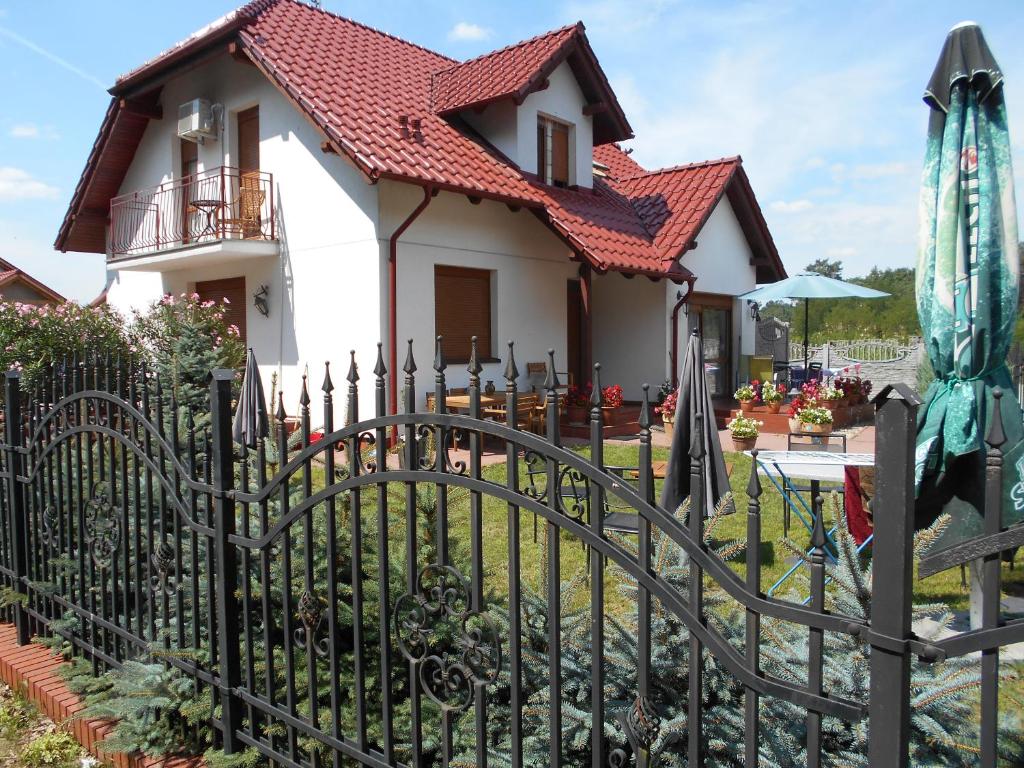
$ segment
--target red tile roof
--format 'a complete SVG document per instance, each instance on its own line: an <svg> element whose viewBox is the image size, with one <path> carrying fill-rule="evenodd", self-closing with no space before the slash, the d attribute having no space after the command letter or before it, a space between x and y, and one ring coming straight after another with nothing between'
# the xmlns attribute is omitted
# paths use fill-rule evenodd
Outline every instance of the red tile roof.
<svg viewBox="0 0 1024 768"><path fill-rule="evenodd" d="M633 206L653 235L652 245L665 260L687 250L720 199L740 162L738 157L724 159L644 173L616 181L615 186L632 201Z"/></svg>
<svg viewBox="0 0 1024 768"><path fill-rule="evenodd" d="M600 145L599 120L609 143L632 134L587 40L582 24L572 25L464 63L296 0L254 0L120 79L111 91L115 96L55 244L62 250L104 251L102 219L95 212L105 211L122 182L146 121L120 104L119 97L157 100L159 77L184 58L199 56L212 41L237 40L253 62L324 133L333 149L351 159L371 180L389 178L530 207L583 258L599 268L685 279L692 277L677 262L732 179L739 159L647 173L615 144ZM595 179L594 190L563 190L541 185L460 122L442 115L500 98L522 98L563 61L568 61L589 102L602 105L595 113L595 160L609 167L607 183Z"/></svg>
<svg viewBox="0 0 1024 768"><path fill-rule="evenodd" d="M595 146L593 150L593 156L594 162L604 166L608 169L608 177L614 180L645 173L645 169L636 162L627 151L623 150L616 142L603 145Z"/></svg>
<svg viewBox="0 0 1024 768"><path fill-rule="evenodd" d="M23 283L40 295L44 301L58 303L66 301L64 297L27 273L4 260L0 258L0 288L15 282Z"/></svg>
<svg viewBox="0 0 1024 768"><path fill-rule="evenodd" d="M508 98L523 98L538 85L546 65L556 57L574 38L581 25L574 24L538 36L434 73L432 85L432 107L440 114L446 114Z"/></svg>

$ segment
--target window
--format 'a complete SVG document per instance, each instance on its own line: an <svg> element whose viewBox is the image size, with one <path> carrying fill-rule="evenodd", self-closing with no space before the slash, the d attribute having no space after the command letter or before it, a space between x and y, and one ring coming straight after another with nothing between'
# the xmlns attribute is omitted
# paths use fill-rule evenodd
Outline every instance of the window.
<svg viewBox="0 0 1024 768"><path fill-rule="evenodd" d="M569 142L571 130L571 126L539 115L537 130L538 164L538 177L546 183L561 187L567 187L570 182Z"/></svg>
<svg viewBox="0 0 1024 768"><path fill-rule="evenodd" d="M197 282L194 291L198 294L200 301L212 301L218 304L224 303L224 319L226 326L235 325L238 329L242 343L246 344L246 305L245 278L240 276L231 278Z"/></svg>
<svg viewBox="0 0 1024 768"><path fill-rule="evenodd" d="M441 346L447 361L454 362L465 362L469 360L471 349L471 338L476 335L478 359L484 360L492 357L491 338L492 334L491 311L491 272L486 270L435 265L435 334L443 337Z"/></svg>

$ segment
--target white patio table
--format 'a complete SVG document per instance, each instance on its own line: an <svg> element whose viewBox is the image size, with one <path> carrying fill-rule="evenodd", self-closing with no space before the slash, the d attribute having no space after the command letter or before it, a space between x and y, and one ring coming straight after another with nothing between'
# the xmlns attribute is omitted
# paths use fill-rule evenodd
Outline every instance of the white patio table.
<svg viewBox="0 0 1024 768"><path fill-rule="evenodd" d="M821 482L840 483L845 482L845 468L850 466L863 467L874 466L874 455L867 453L847 453L820 451L767 451L758 451L757 468L759 473L770 480L782 497L784 503L797 517L809 532L813 531L814 521L813 499L818 496ZM834 562L837 549L833 536L838 522L826 531L826 557ZM806 501L792 482L793 478L810 480L810 505ZM767 591L770 597L800 566L799 561ZM870 543L870 538L858 547L858 552ZM745 455L751 456L751 452L746 450Z"/></svg>

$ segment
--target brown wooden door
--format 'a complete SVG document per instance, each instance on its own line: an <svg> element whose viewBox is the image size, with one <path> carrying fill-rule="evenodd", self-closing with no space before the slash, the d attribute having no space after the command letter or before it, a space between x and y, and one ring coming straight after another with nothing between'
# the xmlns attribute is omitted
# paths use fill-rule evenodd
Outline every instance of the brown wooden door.
<svg viewBox="0 0 1024 768"><path fill-rule="evenodd" d="M197 282L195 286L195 292L199 295L200 301L212 301L219 304L224 302L225 314L225 321L227 325L234 325L238 328L241 340L244 345L247 339L245 278L241 276L216 280Z"/></svg>
<svg viewBox="0 0 1024 768"><path fill-rule="evenodd" d="M260 167L259 140L259 110L258 106L237 113L238 139L238 166L240 173L244 174L248 172L259 171Z"/></svg>
<svg viewBox="0 0 1024 768"><path fill-rule="evenodd" d="M567 280L567 316L566 320L567 338L567 361L570 378L569 384L579 385L585 380L582 375L584 366L582 329L583 323L583 302L580 280Z"/></svg>

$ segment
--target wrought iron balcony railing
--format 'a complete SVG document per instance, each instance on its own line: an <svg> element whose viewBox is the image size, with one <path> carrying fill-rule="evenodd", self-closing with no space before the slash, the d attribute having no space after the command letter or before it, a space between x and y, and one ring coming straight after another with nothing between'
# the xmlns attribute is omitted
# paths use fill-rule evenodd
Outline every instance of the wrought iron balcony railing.
<svg viewBox="0 0 1024 768"><path fill-rule="evenodd" d="M272 174L258 171L241 171L237 168L220 166L145 189L120 195L111 201L111 259L148 254L184 246L230 239L261 240L276 240L273 179Z"/></svg>

